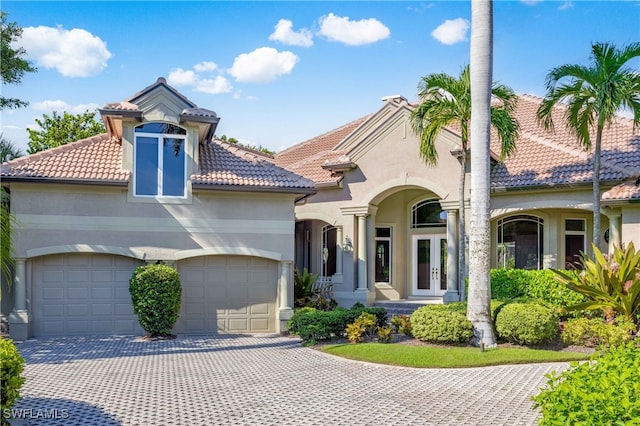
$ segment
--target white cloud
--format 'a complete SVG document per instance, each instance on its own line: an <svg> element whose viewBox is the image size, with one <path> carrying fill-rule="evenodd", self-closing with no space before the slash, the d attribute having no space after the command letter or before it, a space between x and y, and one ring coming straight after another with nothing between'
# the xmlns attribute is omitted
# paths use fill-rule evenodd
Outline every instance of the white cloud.
<svg viewBox="0 0 640 426"><path fill-rule="evenodd" d="M218 65L216 63L209 61L204 61L194 66L194 70L199 73L204 72L209 72L214 71L218 69Z"/></svg>
<svg viewBox="0 0 640 426"><path fill-rule="evenodd" d="M92 112L100 108L100 105L93 103L82 104L72 105L62 100L43 100L45 101L35 102L30 105L33 109L37 111L50 112L56 111L61 113L64 111L73 114L80 114L88 111Z"/></svg>
<svg viewBox="0 0 640 426"><path fill-rule="evenodd" d="M201 79L196 82L195 86L195 90L203 93L214 94L227 93L231 91L232 87L228 80L224 76L219 75L213 79Z"/></svg>
<svg viewBox="0 0 640 426"><path fill-rule="evenodd" d="M560 10L566 10L574 7L573 3L570 1L565 1L565 2L557 8Z"/></svg>
<svg viewBox="0 0 640 426"><path fill-rule="evenodd" d="M171 71L168 76L168 84L176 86L191 86L195 84L197 79L196 73L192 70L185 70L181 68L176 69Z"/></svg>
<svg viewBox="0 0 640 426"><path fill-rule="evenodd" d="M185 70L182 68L177 68L169 72L167 81L170 85L177 86L191 86L195 91L209 94L218 94L232 92L232 87L227 78L219 74L212 78L205 75L219 70L218 66L214 62L206 61L198 64L194 65L193 69Z"/></svg>
<svg viewBox="0 0 640 426"><path fill-rule="evenodd" d="M536 5L536 4L541 2L544 0L521 0L521 2L527 5L532 6Z"/></svg>
<svg viewBox="0 0 640 426"><path fill-rule="evenodd" d="M390 30L381 22L373 18L356 21L352 21L347 17L341 17L335 16L332 12L328 15L320 18L320 34L326 37L331 41L341 42L348 45L361 45L373 43L388 38L390 34Z"/></svg>
<svg viewBox="0 0 640 426"><path fill-rule="evenodd" d="M20 46L26 49L28 57L36 60L38 66L46 68L54 68L65 77L87 77L96 75L106 68L108 59L112 56L103 40L82 29L67 30L61 27L54 28L42 26L23 28L23 33L20 39Z"/></svg>
<svg viewBox="0 0 640 426"><path fill-rule="evenodd" d="M462 18L458 18L453 20L447 20L435 29L431 34L435 39L446 45L450 45L467 40L467 32L470 28L470 24L468 20Z"/></svg>
<svg viewBox="0 0 640 426"><path fill-rule="evenodd" d="M290 74L299 59L296 55L289 51L284 51L280 52L274 48L266 47L260 47L249 53L243 53L235 58L233 65L228 71L238 82L251 83L267 83L282 75Z"/></svg>
<svg viewBox="0 0 640 426"><path fill-rule="evenodd" d="M293 25L292 21L284 19L280 19L278 23L276 24L274 32L269 36L269 40L278 41L290 45L305 47L309 47L313 45L312 34L308 29L302 29L298 31L293 31Z"/></svg>

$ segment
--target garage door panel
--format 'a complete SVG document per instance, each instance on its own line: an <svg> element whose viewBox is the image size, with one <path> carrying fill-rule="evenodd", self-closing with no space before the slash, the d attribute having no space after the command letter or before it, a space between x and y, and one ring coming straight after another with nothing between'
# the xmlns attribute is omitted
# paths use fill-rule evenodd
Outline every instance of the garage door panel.
<svg viewBox="0 0 640 426"><path fill-rule="evenodd" d="M117 334L139 334L143 332L133 311L128 288L131 275L140 262L136 260L113 255L93 254L68 254L41 257L32 260L33 279L32 288L32 310L34 318L33 327L35 336L83 335L96 334L100 335Z"/></svg>
<svg viewBox="0 0 640 426"><path fill-rule="evenodd" d="M68 287L66 292L67 298L68 299L70 300L79 299L85 300L89 298L90 291L91 290L85 287ZM65 291L61 289L59 289L63 292Z"/></svg>
<svg viewBox="0 0 640 426"><path fill-rule="evenodd" d="M88 304L68 304L67 307L66 312L67 316L73 317L84 316L90 315L90 310Z"/></svg>
<svg viewBox="0 0 640 426"><path fill-rule="evenodd" d="M176 333L195 333L220 331L233 332L275 332L275 305L277 293L277 276L278 264L272 260L243 256L209 256L183 260L179 264L183 290L183 298L180 317L176 326ZM197 300L193 299L196 294Z"/></svg>
<svg viewBox="0 0 640 426"><path fill-rule="evenodd" d="M90 281L90 277L91 277L90 271L86 270L71 270L67 271L67 282L77 282L85 284Z"/></svg>

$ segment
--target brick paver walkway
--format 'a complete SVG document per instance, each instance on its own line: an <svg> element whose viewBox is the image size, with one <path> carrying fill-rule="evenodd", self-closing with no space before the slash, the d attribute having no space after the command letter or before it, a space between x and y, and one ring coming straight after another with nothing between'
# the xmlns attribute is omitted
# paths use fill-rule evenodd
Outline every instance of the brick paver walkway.
<svg viewBox="0 0 640 426"><path fill-rule="evenodd" d="M180 336L174 341L145 342L133 337L34 339L17 344L27 363L22 398L13 411L22 418L13 424L53 425L386 425L535 425L536 414L529 399L545 384L544 374L567 367L566 363L509 366L466 369L417 369L370 364L342 359L300 346L298 339L278 336L212 335L208 336Z"/></svg>

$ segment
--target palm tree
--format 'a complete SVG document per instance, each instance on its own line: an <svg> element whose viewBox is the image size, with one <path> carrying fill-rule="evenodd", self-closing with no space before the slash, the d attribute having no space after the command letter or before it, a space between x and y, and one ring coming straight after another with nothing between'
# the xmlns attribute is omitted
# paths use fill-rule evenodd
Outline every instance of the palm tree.
<svg viewBox="0 0 640 426"><path fill-rule="evenodd" d="M16 224L14 216L10 213L9 206L9 196L4 187L0 187L0 272L2 276L10 286L12 279L12 270L14 265L12 236L13 230Z"/></svg>
<svg viewBox="0 0 640 426"><path fill-rule="evenodd" d="M469 145L469 125L471 118L471 101L470 68L468 64L462 70L458 78L442 73L429 74L421 79L418 87L420 104L412 111L410 120L414 133L420 137L420 155L430 167L437 165L438 156L436 148L436 141L439 134L444 128L453 125L459 125L461 136L459 155L460 166L459 187L459 237L458 241L459 263L458 280L462 291L465 277L465 182L468 169ZM496 102L491 108L491 123L497 131L501 144L501 157L507 156L515 150L515 141L518 135L519 127L512 115L518 98L510 87L493 83L491 92Z"/></svg>
<svg viewBox="0 0 640 426"><path fill-rule="evenodd" d="M640 72L630 69L627 65L630 60L640 55L640 41L618 49L612 43L596 43L592 45L591 62L588 66L576 65L564 65L551 69L546 78L546 86L547 92L537 112L538 121L548 130L553 130L552 112L556 104L563 103L567 105L564 116L568 130L576 136L578 141L586 150L590 150L592 145L591 135L595 127L595 139L593 155L593 242L598 248L600 240L600 179L601 141L604 128L613 121L618 110L625 107L632 110L634 127L640 125Z"/></svg>
<svg viewBox="0 0 640 426"><path fill-rule="evenodd" d="M14 159L20 157L25 154L9 140L4 137L4 135L0 134L0 163Z"/></svg>
<svg viewBox="0 0 640 426"><path fill-rule="evenodd" d="M470 48L471 68L472 72L470 78L472 112L471 119L471 144L473 148L471 152L471 229L469 241L470 253L469 295L467 307L467 317L474 325L474 342L480 346L495 347L497 343L491 319L490 304L491 297L490 278L490 146L492 124L498 128L498 135L502 141L503 154L505 149L504 137L500 132L501 127L496 125L496 121L511 131L508 135L515 137L507 147L513 149L518 130L517 123L509 116L515 105L510 103L497 115L492 107L493 17L493 5L491 0L471 0L472 24Z"/></svg>

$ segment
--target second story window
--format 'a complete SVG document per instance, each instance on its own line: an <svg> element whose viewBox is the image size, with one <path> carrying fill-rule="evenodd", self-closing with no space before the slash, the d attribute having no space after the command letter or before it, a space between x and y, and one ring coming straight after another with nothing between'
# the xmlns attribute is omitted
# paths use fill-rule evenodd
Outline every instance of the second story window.
<svg viewBox="0 0 640 426"><path fill-rule="evenodd" d="M186 130L176 125L165 123L146 123L135 128L134 175L134 191L137 196L186 197L186 157L185 153L186 137Z"/></svg>

